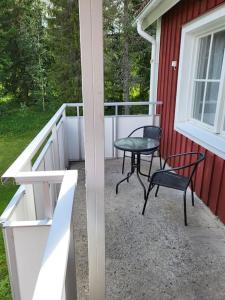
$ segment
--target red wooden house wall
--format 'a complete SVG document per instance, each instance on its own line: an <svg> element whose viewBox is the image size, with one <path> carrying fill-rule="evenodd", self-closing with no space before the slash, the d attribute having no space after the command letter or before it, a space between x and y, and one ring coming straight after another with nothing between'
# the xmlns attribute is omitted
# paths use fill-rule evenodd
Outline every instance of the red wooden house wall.
<svg viewBox="0 0 225 300"><path fill-rule="evenodd" d="M205 162L200 165L198 170L194 179L194 188L197 195L209 206L213 213L217 215L224 224L225 222L225 161L177 132L174 129L174 122L176 98L177 81L179 64L179 57L181 34L182 26L186 23L209 11L222 3L225 3L225 0L182 0L162 17L162 23L160 49L159 71L158 80L158 100L163 101L163 105L160 112L162 117L161 121L161 125L163 129L163 133L161 149L163 157L173 154L191 151L203 151L206 156ZM178 67L176 71L171 67L171 63L174 59L178 62Z"/></svg>

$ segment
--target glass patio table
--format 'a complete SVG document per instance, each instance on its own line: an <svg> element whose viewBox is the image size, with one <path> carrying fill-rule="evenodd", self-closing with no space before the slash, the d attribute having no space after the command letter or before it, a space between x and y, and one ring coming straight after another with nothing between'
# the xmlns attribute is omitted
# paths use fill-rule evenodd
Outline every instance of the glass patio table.
<svg viewBox="0 0 225 300"><path fill-rule="evenodd" d="M136 171L137 177L144 191L144 198L145 200L147 195L146 193L146 189L144 184L142 180L141 179L140 175L145 175L141 173L140 168L141 154L145 154L149 152L151 152L155 150L159 147L159 141L154 139L149 138L135 137L129 137L125 138L119 139L114 142L114 147L120 150L128 152L131 152L131 168L130 172L128 172L126 177L119 181L116 186L116 195L118 192L118 188L121 183L125 181L129 182L129 178L130 178L132 174L134 174L136 169Z"/></svg>

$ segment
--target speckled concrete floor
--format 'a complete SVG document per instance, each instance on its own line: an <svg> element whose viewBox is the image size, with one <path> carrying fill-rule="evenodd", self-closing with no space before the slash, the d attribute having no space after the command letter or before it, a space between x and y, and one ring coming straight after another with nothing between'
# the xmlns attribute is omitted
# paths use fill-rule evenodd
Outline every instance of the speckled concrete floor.
<svg viewBox="0 0 225 300"><path fill-rule="evenodd" d="M177 191L161 188L158 198L154 198L153 192L147 206L145 216L140 215L143 205L143 197L142 190L135 176L131 178L130 183L122 183L117 196L115 192L115 185L121 177L121 160L106 160L106 169L105 211L106 231L106 300L163 300L171 299L184 300L188 299L205 300L225 300L225 228L210 212L201 201L197 200L194 209L191 205L191 200L188 201L188 227L183 226L183 217L182 194ZM75 163L72 167L79 170L79 176L78 187L75 199L74 214L74 227L76 246L78 293L78 300L88 299L87 235L86 228L84 171L84 163ZM158 162L156 161L154 167L158 167Z"/></svg>

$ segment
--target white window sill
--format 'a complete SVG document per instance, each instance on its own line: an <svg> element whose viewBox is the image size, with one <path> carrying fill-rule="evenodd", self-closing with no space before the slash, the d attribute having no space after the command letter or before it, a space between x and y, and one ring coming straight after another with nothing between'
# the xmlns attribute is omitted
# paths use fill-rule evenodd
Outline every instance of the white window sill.
<svg viewBox="0 0 225 300"><path fill-rule="evenodd" d="M225 159L225 138L221 137L221 136L208 131L207 130L194 125L190 122L178 122L180 123L175 123L175 130L203 147L208 150L224 159Z"/></svg>

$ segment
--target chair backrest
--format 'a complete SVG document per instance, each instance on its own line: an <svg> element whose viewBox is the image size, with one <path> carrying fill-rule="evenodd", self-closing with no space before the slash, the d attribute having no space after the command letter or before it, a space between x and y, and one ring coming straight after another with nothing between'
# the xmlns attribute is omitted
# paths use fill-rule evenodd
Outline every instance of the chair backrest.
<svg viewBox="0 0 225 300"><path fill-rule="evenodd" d="M150 138L160 140L162 132L162 129L160 127L154 126L144 126L143 129L143 137L146 138Z"/></svg>
<svg viewBox="0 0 225 300"><path fill-rule="evenodd" d="M205 158L205 154L200 152L190 152L188 153L184 153L179 155L182 156L190 156L189 163L185 164L184 165L177 168L177 170L182 169L188 168L190 169L189 178L189 182L190 182L197 168L199 163L203 161Z"/></svg>

